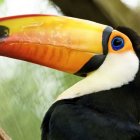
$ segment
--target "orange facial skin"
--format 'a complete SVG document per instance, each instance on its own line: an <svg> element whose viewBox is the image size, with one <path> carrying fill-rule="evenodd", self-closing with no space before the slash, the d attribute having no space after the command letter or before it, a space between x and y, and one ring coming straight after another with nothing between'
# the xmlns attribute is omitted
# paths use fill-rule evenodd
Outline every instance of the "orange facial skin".
<svg viewBox="0 0 140 140"><path fill-rule="evenodd" d="M134 53L134 50L132 44L130 40L127 36L120 32L116 30L113 30L111 35L110 36L108 43L108 53L117 53L118 54L123 53L129 51L133 51ZM111 43L111 41L112 41L114 37L119 37L123 38L124 42L124 47L122 49L118 50L117 51L113 50Z"/></svg>

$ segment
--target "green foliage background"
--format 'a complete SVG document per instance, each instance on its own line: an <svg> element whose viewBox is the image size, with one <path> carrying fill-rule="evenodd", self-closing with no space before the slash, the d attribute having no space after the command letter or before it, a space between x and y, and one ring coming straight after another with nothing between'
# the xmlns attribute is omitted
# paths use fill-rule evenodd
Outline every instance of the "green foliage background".
<svg viewBox="0 0 140 140"><path fill-rule="evenodd" d="M12 138L14 140L27 140L39 140L40 138L40 125L43 117L45 113L50 106L54 101L59 93L66 89L80 79L78 78L80 77L70 75L40 66L34 65L36 64L31 64L26 62L22 62L17 60L13 60L4 58L3 61L7 62L8 61L14 61L14 63L18 63L15 67L17 68L14 71L13 76L10 78L2 75L5 74L12 70L8 65L6 70L4 71L6 72L1 71L0 78L1 78L0 83L0 127L4 128Z"/></svg>
<svg viewBox="0 0 140 140"><path fill-rule="evenodd" d="M4 2L4 0L0 0L0 4Z"/></svg>

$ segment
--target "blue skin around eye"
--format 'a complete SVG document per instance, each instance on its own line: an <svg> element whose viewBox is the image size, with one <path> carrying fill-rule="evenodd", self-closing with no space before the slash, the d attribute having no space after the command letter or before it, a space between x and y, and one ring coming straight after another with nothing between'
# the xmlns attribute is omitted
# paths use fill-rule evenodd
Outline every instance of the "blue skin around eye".
<svg viewBox="0 0 140 140"><path fill-rule="evenodd" d="M117 37L113 38L113 39L111 43L113 50L117 51L118 50L119 50L124 47L124 40L120 37Z"/></svg>

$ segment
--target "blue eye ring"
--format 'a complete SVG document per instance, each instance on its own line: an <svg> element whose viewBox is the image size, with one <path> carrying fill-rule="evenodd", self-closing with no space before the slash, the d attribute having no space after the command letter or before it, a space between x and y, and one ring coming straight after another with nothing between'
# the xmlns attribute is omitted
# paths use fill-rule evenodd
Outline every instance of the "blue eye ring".
<svg viewBox="0 0 140 140"><path fill-rule="evenodd" d="M124 46L124 39L120 37L114 37L111 43L113 50L117 51L123 48Z"/></svg>

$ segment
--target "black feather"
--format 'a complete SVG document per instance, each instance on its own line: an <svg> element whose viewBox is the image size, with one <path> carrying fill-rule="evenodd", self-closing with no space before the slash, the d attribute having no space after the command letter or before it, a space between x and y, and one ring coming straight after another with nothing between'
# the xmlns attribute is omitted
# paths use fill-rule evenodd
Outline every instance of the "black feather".
<svg viewBox="0 0 140 140"><path fill-rule="evenodd" d="M128 36L132 43L135 51L136 53L139 57L140 59L140 36L133 30L127 27L120 26L115 29L123 33Z"/></svg>
<svg viewBox="0 0 140 140"><path fill-rule="evenodd" d="M140 140L140 130L139 119L135 99L139 100L140 98L139 92L135 90L132 83L132 88L130 85L126 85L121 88L113 89L112 90L99 92L98 94L91 94L82 96L77 98L69 99L58 101L52 105L52 106L48 111L45 116L42 125L42 140L99 140Z"/></svg>

